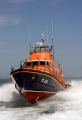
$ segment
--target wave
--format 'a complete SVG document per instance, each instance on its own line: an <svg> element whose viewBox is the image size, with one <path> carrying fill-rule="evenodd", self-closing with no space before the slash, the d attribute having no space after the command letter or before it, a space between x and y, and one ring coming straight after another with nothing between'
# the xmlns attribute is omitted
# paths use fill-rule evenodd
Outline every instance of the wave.
<svg viewBox="0 0 82 120"><path fill-rule="evenodd" d="M20 99L22 98L19 96L17 91L15 90L14 86L15 85L11 83L7 84L9 83L5 84L1 86L0 87L0 102L7 102L16 101Z"/></svg>
<svg viewBox="0 0 82 120"><path fill-rule="evenodd" d="M25 99L21 96L20 96L18 92L15 88L14 84L12 83L5 83L7 84L2 84L4 85L0 86L0 106L11 107L22 107L27 105L28 104Z"/></svg>
<svg viewBox="0 0 82 120"><path fill-rule="evenodd" d="M75 99L79 100L77 99L82 99L82 81L77 82L79 81L72 81L72 87L71 87L64 91L59 92L55 95L58 97L62 100L77 100Z"/></svg>

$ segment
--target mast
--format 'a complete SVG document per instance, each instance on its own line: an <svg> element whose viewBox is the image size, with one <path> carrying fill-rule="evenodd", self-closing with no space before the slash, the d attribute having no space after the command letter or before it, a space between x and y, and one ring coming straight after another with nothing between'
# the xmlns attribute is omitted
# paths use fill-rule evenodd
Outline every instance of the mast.
<svg viewBox="0 0 82 120"><path fill-rule="evenodd" d="M30 38L30 34L29 23L28 26L29 38L30 50L30 54L31 52L31 45Z"/></svg>
<svg viewBox="0 0 82 120"><path fill-rule="evenodd" d="M52 43L53 55L53 59L54 57L54 47L53 36L53 22L51 18L52 26Z"/></svg>
<svg viewBox="0 0 82 120"><path fill-rule="evenodd" d="M35 31L35 27L34 29L34 38L35 44L36 42ZM34 45L36 46L36 44Z"/></svg>
<svg viewBox="0 0 82 120"><path fill-rule="evenodd" d="M47 45L48 43L48 25L47 27Z"/></svg>
<svg viewBox="0 0 82 120"><path fill-rule="evenodd" d="M42 35L42 40L41 38L42 42L43 46L45 42L44 38L44 34L42 33L41 37Z"/></svg>

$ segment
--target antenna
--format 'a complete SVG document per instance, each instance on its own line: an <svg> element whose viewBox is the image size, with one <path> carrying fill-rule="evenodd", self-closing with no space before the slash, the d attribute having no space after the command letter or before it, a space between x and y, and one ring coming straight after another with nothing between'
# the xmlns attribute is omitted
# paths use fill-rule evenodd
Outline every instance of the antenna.
<svg viewBox="0 0 82 120"><path fill-rule="evenodd" d="M52 30L52 39L53 37L53 23L52 18L51 18Z"/></svg>
<svg viewBox="0 0 82 120"><path fill-rule="evenodd" d="M48 43L48 25L47 27L47 45Z"/></svg>
<svg viewBox="0 0 82 120"><path fill-rule="evenodd" d="M35 27L34 29L34 36L35 44L36 42L35 31ZM36 44L34 45L36 46Z"/></svg>
<svg viewBox="0 0 82 120"><path fill-rule="evenodd" d="M28 27L29 37L29 44L30 42L30 32L29 25L28 23Z"/></svg>
<svg viewBox="0 0 82 120"><path fill-rule="evenodd" d="M54 46L53 37L53 22L51 17L52 29L52 42L53 54L53 59L54 57L54 47L53 44Z"/></svg>
<svg viewBox="0 0 82 120"><path fill-rule="evenodd" d="M30 50L30 54L31 52L31 45L30 38L30 34L29 23L28 26L29 38Z"/></svg>

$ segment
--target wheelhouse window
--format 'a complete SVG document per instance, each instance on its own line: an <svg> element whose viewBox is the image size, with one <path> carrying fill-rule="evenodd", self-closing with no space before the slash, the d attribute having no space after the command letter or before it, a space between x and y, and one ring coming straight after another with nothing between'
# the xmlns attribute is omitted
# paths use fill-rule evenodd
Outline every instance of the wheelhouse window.
<svg viewBox="0 0 82 120"><path fill-rule="evenodd" d="M47 65L49 66L49 61L47 61Z"/></svg>
<svg viewBox="0 0 82 120"><path fill-rule="evenodd" d="M45 65L45 61L40 61L40 65Z"/></svg>
<svg viewBox="0 0 82 120"><path fill-rule="evenodd" d="M27 67L28 66L31 66L31 62L26 62Z"/></svg>
<svg viewBox="0 0 82 120"><path fill-rule="evenodd" d="M33 67L34 65L38 65L38 61L33 61L32 63Z"/></svg>

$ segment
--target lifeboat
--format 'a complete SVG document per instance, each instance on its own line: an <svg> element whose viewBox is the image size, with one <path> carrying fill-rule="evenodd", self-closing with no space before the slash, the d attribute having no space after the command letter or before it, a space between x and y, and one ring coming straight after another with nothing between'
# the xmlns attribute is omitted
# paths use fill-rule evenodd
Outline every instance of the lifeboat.
<svg viewBox="0 0 82 120"><path fill-rule="evenodd" d="M59 63L58 63L52 54L54 53L53 50L53 45L50 46L46 45L44 38L42 36L41 42L36 43L35 47L30 47L30 50L29 57L23 61L20 62L20 64L19 68L15 69L15 67L11 67L10 77L14 83L15 85L15 87L18 91L20 95L24 97L27 101L27 102L32 104L37 102L38 101L45 99L51 96L56 94L59 90L60 91L67 89L67 88L72 85L68 84L67 84L62 72L62 70ZM52 42L53 44L53 41Z"/></svg>

